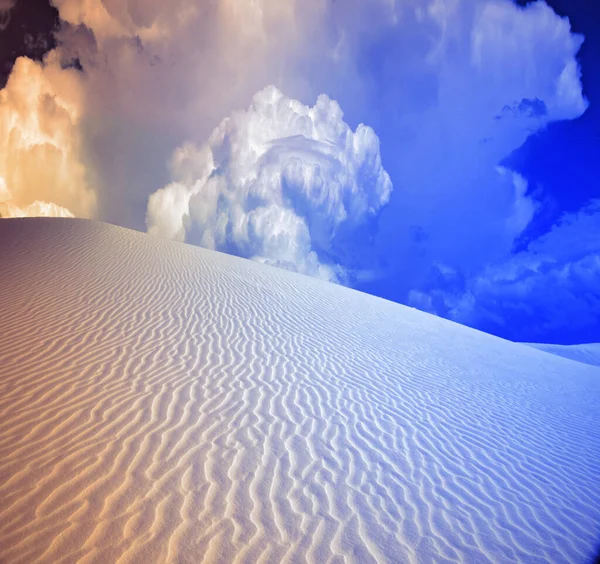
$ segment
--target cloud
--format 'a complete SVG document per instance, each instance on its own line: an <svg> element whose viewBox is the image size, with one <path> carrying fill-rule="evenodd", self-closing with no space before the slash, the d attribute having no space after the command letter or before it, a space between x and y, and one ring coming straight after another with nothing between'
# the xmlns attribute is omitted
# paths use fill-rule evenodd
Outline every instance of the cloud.
<svg viewBox="0 0 600 564"><path fill-rule="evenodd" d="M461 245L466 249L460 262L485 262L484 248L498 256L511 248L510 234L496 232L514 206L503 189L506 183L496 172L496 166L530 135L553 120L575 117L585 109L575 56L582 39L570 33L568 21L560 18L542 1L522 10L508 0L414 0L402 3L386 0L331 2L324 0L257 0L253 2L176 0L167 4L158 0L53 0L64 23L58 36L63 61L76 61L83 69L85 113L83 144L87 166L94 171L99 187L99 213L102 218L133 227L143 228L146 197L169 181L168 158L186 140L201 146L223 117L248 104L255 93L271 83L292 98L310 104L322 91L341 104L349 124L368 123L378 132L387 165L396 185L404 187L393 197L380 229L381 256L388 257L395 277L415 251L411 234L416 228L428 233L426 255L448 261ZM410 268L415 276L403 277L405 285L417 284L423 268ZM470 238L467 227L482 236ZM470 240L481 240L479 250Z"/></svg>
<svg viewBox="0 0 600 564"><path fill-rule="evenodd" d="M167 3L155 0L122 1L100 0L54 0L60 16L66 23L59 34L60 50L66 60L75 60L84 68L86 116L85 145L87 156L102 185L100 212L103 218L138 228L142 227L147 196L168 181L168 171L165 165L172 151L185 140L202 143L218 123L235 108L246 106L252 95L285 70L287 53L297 45L293 8L283 8L281 2L204 2L177 0Z"/></svg>
<svg viewBox="0 0 600 564"><path fill-rule="evenodd" d="M434 113L433 131L426 133L426 139L443 139L440 128L457 133L455 137L447 138L432 152L440 156L434 170L453 200L444 210L432 208L424 215L422 204L424 197L439 201L434 182L416 170L411 171L411 178L420 178L429 194L412 195L409 187L404 202L407 215L427 236L421 240L407 242L407 247L424 258L413 265L413 278L404 285L408 304L511 339L535 341L588 340L598 322L598 247L590 246L589 234L599 231L590 218L595 217L594 205L566 218L547 235L532 242L524 251L514 254L516 244L542 205L537 190L530 190L526 179L498 165L530 136L553 121L578 118L586 109L576 57L583 38L571 33L568 20L557 17L545 3L539 2L522 9L506 2L484 3L476 13L468 50L469 57L443 77L449 101L439 98ZM417 150L410 155L412 162L423 162L425 155L416 143ZM398 219L393 200L388 213ZM396 185L402 185L394 175Z"/></svg>
<svg viewBox="0 0 600 564"><path fill-rule="evenodd" d="M5 214L11 213L19 215L30 213L63 216L67 214L88 217L93 215L96 197L87 180L86 167L82 160L79 124L81 117L81 86L76 72L60 68L55 51L51 52L43 63L37 63L25 58L18 58L6 86L0 93L0 199Z"/></svg>
<svg viewBox="0 0 600 564"><path fill-rule="evenodd" d="M271 83L294 99L310 104L323 91L333 99L349 91L342 105L352 116L351 123L370 122L360 114L365 111L367 83L357 65L358 44L367 43L380 29L394 26L396 7L390 0L348 0L343 3L334 3L327 0L271 0L199 2L195 0L177 0L167 3L157 0L52 0L64 22L58 35L62 58L82 68L85 85L85 118L84 140L86 160L97 176L99 185L99 214L106 220L142 229L144 218L144 205L148 195L168 182L169 172L165 164L175 148L187 141L201 145L222 119L237 108L246 107L255 93Z"/></svg>
<svg viewBox="0 0 600 564"><path fill-rule="evenodd" d="M505 260L489 266L482 272L469 279L462 279L451 269L437 268L439 283L427 292L413 292L410 299L413 305L467 324L472 325L519 340L585 342L600 339L600 214L600 200L594 200L577 213L565 214L549 232L531 242L527 248Z"/></svg>
<svg viewBox="0 0 600 564"><path fill-rule="evenodd" d="M68 164L58 168L50 158L36 168L49 178L59 170L74 170L60 182L19 182L1 172L15 206L23 209L35 201L53 203L78 215L94 214L102 219L142 230L147 214L153 231L348 283L402 302L417 295L432 296L450 280L457 288L508 259L538 211L545 195L503 164L528 138L555 121L578 118L586 109L577 57L583 39L542 0L523 8L508 0L288 0L218 1L175 0L52 0L62 19L54 55L38 71L15 68L15 83L31 80L29 91L47 93L60 107L77 108L50 143ZM322 201L298 186L312 186L314 171L333 179L336 165L348 175L362 175L338 143L325 143L315 124L329 122L327 117L315 116L310 136L298 124L270 125L312 104L322 92L344 109L343 119L357 144L380 156L396 188L386 204L366 213L355 211L365 207L361 191L324 189ZM237 113L270 83L287 96L286 110L268 117L277 104ZM37 170L28 164L39 153L23 143L13 171ZM32 129L29 108L10 119L15 132ZM360 132L359 123L368 123L378 134L380 150ZM27 104L40 115L46 114L30 95ZM274 178L281 178L286 189L278 188ZM31 185L49 187L42 194Z"/></svg>
<svg viewBox="0 0 600 564"><path fill-rule="evenodd" d="M515 190L507 175L499 172L498 166L532 134L542 130L552 121L577 118L585 111L588 102L583 98L576 56L583 38L571 33L568 20L560 18L543 1L521 8L508 1L466 2L437 2L430 3L419 24L430 43L421 55L417 49L397 51L389 49L383 50L381 66L392 65L394 57L405 56L396 66L398 75L386 74L386 95L380 106L390 117L382 127L375 121L382 143L383 155L397 191L383 214L379 239L381 254L390 260L391 275L401 280L400 299L424 283L431 262L441 262L468 273L509 254L536 205L530 194ZM395 113L393 107L403 98L408 104ZM389 157L387 141L394 138L393 158ZM511 219L519 205L522 213L519 223ZM412 95L420 94L418 101L408 98L407 90ZM415 229L425 235L415 240ZM405 270L406 261L411 261L411 269ZM410 63L411 56L420 59Z"/></svg>
<svg viewBox="0 0 600 564"><path fill-rule="evenodd" d="M342 228L347 231L373 218L390 197L392 184L381 163L378 138L372 129L361 124L353 132L345 122L339 105L323 94L311 108L285 96L275 87L268 87L254 96L250 108L245 112L235 112L215 129L206 144L200 147L185 145L176 151L172 160L173 182L150 197L147 218L149 232L181 240L190 240L208 248L221 250L326 279L337 280L343 268L336 263L338 236Z"/></svg>
<svg viewBox="0 0 600 564"><path fill-rule="evenodd" d="M146 197L168 181L167 160L177 146L188 140L198 145L204 142L223 117L248 104L253 95L268 84L275 84L296 99L313 100L317 94L345 88L337 78L354 76L351 109L359 105L361 86L353 61L352 38L367 35L361 1L349 0L343 10L325 0L299 1L259 0L253 2L177 0L167 3L156 0L52 0L61 17L57 54L60 66L81 70L78 76L81 88L81 118L77 123L82 160L98 192L97 215L103 219L132 227L143 228ZM392 17L393 8L388 0L373 0L368 10L373 26L381 26ZM305 37L312 37L308 47Z"/></svg>
<svg viewBox="0 0 600 564"><path fill-rule="evenodd" d="M24 207L20 207L13 202L12 194L5 184L4 179L0 177L0 218L44 217L73 217L73 214L67 209L50 202L44 202L37 200Z"/></svg>
<svg viewBox="0 0 600 564"><path fill-rule="evenodd" d="M0 0L0 32L6 29L10 21L11 16L11 12L14 7L16 3L16 0Z"/></svg>

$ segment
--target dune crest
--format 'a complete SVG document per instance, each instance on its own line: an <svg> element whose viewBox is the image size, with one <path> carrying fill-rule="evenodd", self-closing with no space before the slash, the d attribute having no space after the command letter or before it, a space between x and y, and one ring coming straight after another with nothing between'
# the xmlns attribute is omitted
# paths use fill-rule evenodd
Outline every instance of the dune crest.
<svg viewBox="0 0 600 564"><path fill-rule="evenodd" d="M600 366L600 343L594 343L574 345L559 345L551 344L527 343L527 345L552 354L594 366Z"/></svg>
<svg viewBox="0 0 600 564"><path fill-rule="evenodd" d="M0 562L54 562L581 562L592 553L600 521L600 369L541 353L372 296L251 262L95 222L63 219L0 220Z"/></svg>

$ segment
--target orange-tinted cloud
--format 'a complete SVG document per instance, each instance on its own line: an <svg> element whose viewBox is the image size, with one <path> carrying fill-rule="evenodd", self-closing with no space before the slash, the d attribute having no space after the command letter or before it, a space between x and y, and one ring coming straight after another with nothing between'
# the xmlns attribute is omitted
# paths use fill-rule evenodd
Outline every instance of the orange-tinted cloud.
<svg viewBox="0 0 600 564"><path fill-rule="evenodd" d="M44 63L38 63L26 58L18 58L6 86L0 93L0 199L3 215L52 215L63 216L67 214L83 217L93 217L96 204L96 194L89 184L87 171L82 158L81 134L79 128L83 102L82 87L77 71L61 68L56 52L50 52Z"/></svg>
<svg viewBox="0 0 600 564"><path fill-rule="evenodd" d="M45 202L37 200L30 204L24 207L19 207L12 198L12 194L5 184L4 180L0 177L0 218L7 218L36 217L73 217L73 215L68 209L58 206L51 202Z"/></svg>

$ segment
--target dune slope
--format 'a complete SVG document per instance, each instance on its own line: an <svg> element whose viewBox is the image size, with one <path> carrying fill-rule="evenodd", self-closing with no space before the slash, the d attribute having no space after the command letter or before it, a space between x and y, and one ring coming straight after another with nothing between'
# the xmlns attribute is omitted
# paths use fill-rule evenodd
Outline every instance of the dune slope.
<svg viewBox="0 0 600 564"><path fill-rule="evenodd" d="M575 345L563 345L531 343L526 343L530 346L549 353L594 366L600 367L600 343L595 343Z"/></svg>
<svg viewBox="0 0 600 564"><path fill-rule="evenodd" d="M55 562L582 562L592 553L600 525L600 369L502 340L405 307L343 288L247 261L82 219L0 220L0 562Z"/></svg>

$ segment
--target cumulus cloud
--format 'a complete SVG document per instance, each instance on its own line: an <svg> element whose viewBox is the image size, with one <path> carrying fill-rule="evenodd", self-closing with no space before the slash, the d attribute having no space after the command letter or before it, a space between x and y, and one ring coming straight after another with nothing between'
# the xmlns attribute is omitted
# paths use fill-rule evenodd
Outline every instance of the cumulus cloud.
<svg viewBox="0 0 600 564"><path fill-rule="evenodd" d="M549 232L531 242L527 248L504 261L488 266L484 271L469 279L461 279L453 269L439 267L435 269L440 282L427 292L413 292L410 299L413 305L467 324L505 335L511 339L583 342L599 338L600 312L600 200L594 200L577 213L565 214Z"/></svg>
<svg viewBox="0 0 600 564"><path fill-rule="evenodd" d="M169 176L165 164L173 150L186 139L196 143L204 142L214 127L235 108L247 105L253 94L269 83L277 82L288 66L288 54L300 51L300 36L297 32L296 2L286 3L270 0L251 2L177 0L167 3L157 0L54 0L64 23L59 35L60 50L65 60L75 61L83 68L86 87L86 124L85 139L88 160L96 172L102 187L100 213L105 219L139 228L143 227L145 203L149 194L165 183Z"/></svg>
<svg viewBox="0 0 600 564"><path fill-rule="evenodd" d="M272 85L255 95L247 112L235 112L215 129L207 143L199 147L184 145L175 152L171 163L174 181L150 197L147 218L149 232L180 240L191 240L205 247L225 251L330 280L337 280L343 268L335 262L337 236L342 225L348 230L372 218L389 199L392 188L391 182L381 163L378 138L372 129L361 124L354 131L345 123L339 105L322 94L312 108L288 98Z"/></svg>
<svg viewBox="0 0 600 564"><path fill-rule="evenodd" d="M234 109L246 106L253 95L267 84L275 84L297 99L313 100L318 93L344 90L346 79L353 75L353 96L347 106L357 109L363 88L354 65L353 37L366 36L365 11L360 0L348 0L344 10L325 0L300 1L258 0L253 2L177 0L167 3L157 0L53 0L63 22L57 36L60 65L81 70L83 119L79 123L84 161L99 188L98 215L103 219L138 228L143 226L147 196L170 178L165 164L173 150L185 140L201 145L220 121ZM378 27L393 18L393 7L388 0L372 0L368 12L373 26Z"/></svg>
<svg viewBox="0 0 600 564"><path fill-rule="evenodd" d="M51 202L44 202L37 200L24 207L20 207L14 203L11 192L6 185L3 178L0 177L0 218L7 218L38 217L73 217L73 215L68 209L60 207Z"/></svg>
<svg viewBox="0 0 600 564"><path fill-rule="evenodd" d="M37 63L25 58L18 58L6 86L0 93L0 201L3 205L3 215L75 215L87 217L93 215L96 196L87 181L86 168L82 160L79 124L81 117L81 86L77 74L73 71L62 69L58 62L56 53L51 52L43 63Z"/></svg>
<svg viewBox="0 0 600 564"><path fill-rule="evenodd" d="M518 189L512 173L498 166L531 135L553 121L578 117L585 109L576 56L583 40L542 1L522 9L508 0L416 0L402 3L383 0L337 2L260 0L251 4L224 0L212 4L181 0L168 5L157 1L55 0L62 18L78 28L63 27L62 50L66 57L78 57L85 71L87 116L86 148L103 186L101 212L104 218L139 228L146 195L169 183L173 178L164 163L183 139L200 148L224 115L247 104L253 94L269 83L306 104L322 92L337 100L346 112L348 123L367 122L374 126L382 142L383 158L397 188L381 217L375 254L371 244L357 252L380 258L376 269L397 280L392 297L404 302L409 292L429 284L429 264L444 263L468 276L507 255L538 207L523 178ZM182 187L169 191L175 210L187 205ZM185 219L170 236L183 237L185 224L194 220ZM338 245L338 264L353 255ZM208 189L195 199L207 198L206 209L213 209ZM301 225L288 226L303 240ZM379 291L368 282L362 289ZM159 204L167 210L167 197ZM375 227L364 238L375 236Z"/></svg>
<svg viewBox="0 0 600 564"><path fill-rule="evenodd" d="M476 275L490 265L506 259L539 209L542 199L537 186L529 186L526 179L515 175L502 164L531 135L541 131L552 121L578 118L588 106L583 94L576 56L584 38L572 33L568 19L558 17L543 1L522 8L509 1L457 2L427 2L416 22L421 51L384 37L376 51L381 57L376 90L387 92L380 102L383 121L372 121L382 142L382 156L396 188L388 206L381 213L377 242L378 255L387 263L385 280L360 285L361 289L428 308L414 296L448 289L448 277L440 275L439 269L450 269L454 274L449 278L454 286ZM445 308L428 307L443 314Z"/></svg>
<svg viewBox="0 0 600 564"><path fill-rule="evenodd" d="M575 56L582 40L570 33L568 21L561 19L542 1L522 10L508 0L454 0L413 0L401 3L388 0L300 1L259 0L252 2L176 0L167 4L158 0L52 0L65 23L59 35L60 51L65 61L77 60L84 70L86 163L93 168L101 185L100 214L105 219L141 228L146 195L168 182L167 157L186 139L200 146L223 117L246 105L253 94L269 83L306 104L323 91L343 106L349 123L369 122L379 133L388 166L403 196L394 196L380 235L385 256L387 241L396 248L394 266L401 268L412 248L412 233L416 227L428 233L428 251L445 259L444 242L451 239L452 224L471 222L473 230L483 229L482 240L505 241L510 237L489 232L488 226L502 223L514 204L504 200L493 214L491 204L477 223L473 211L483 202L506 199L495 167L531 134L553 120L577 116L584 108ZM455 195L452 215L439 222L431 206L449 211L449 206L439 198L441 192ZM494 252L505 252L509 243L502 242ZM453 247L470 243L463 235Z"/></svg>
<svg viewBox="0 0 600 564"><path fill-rule="evenodd" d="M458 71L443 76L450 102L439 101L434 112L434 131L426 134L426 139L441 139L440 128L458 132L459 140L448 138L444 150L438 149L433 152L442 156L436 164L437 178L446 177L445 188L452 186L451 197L458 199L447 206L449 211L435 210L428 215L420 214L423 195L407 196L408 214L427 236L406 244L425 258L414 271L419 273L404 287L409 304L511 339L552 341L567 337L576 342L599 322L598 303L597 244L595 251L589 246L589 234L599 230L591 224L594 206L566 218L547 235L531 243L526 250L514 255L514 246L541 206L524 178L498 165L524 142L529 135L542 129L552 121L577 118L587 109L587 102L583 97L576 55L583 38L571 33L568 20L557 17L545 3L539 1L523 10L507 2L488 2L477 9L467 51L470 64L460 64ZM425 181L430 197L439 201L434 182ZM422 162L424 154L410 155L412 162ZM412 178L428 178L416 170L412 170ZM450 93L457 88L461 95L452 97Z"/></svg>
<svg viewBox="0 0 600 564"><path fill-rule="evenodd" d="M42 194L25 191L13 176L4 178L15 206L24 209L34 201L51 202L80 216L95 212L101 219L141 229L147 213L152 231L334 279L353 271L352 281L361 288L402 302L419 293L428 296L449 277L458 285L506 259L540 207L534 186L502 164L529 137L554 121L577 118L586 110L576 56L583 40L542 0L523 8L508 0L288 0L218 1L175 0L53 0L62 20L54 63L41 65L41 72L13 71L21 82L25 73L43 86L29 89L47 93L60 107L77 107L63 136L50 142L61 150L70 145L70 162L79 172L69 176L83 191L57 189ZM329 145L320 134L306 134L301 126L274 128L258 111L238 112L269 83L288 95L289 107L309 107L321 92L339 103L354 139L360 139L359 122L371 124L381 140L381 156L396 189L379 214L358 212L366 206L360 193L327 187L321 200L296 186L311 186L318 169L333 179L336 160L348 167L341 145ZM97 189L98 205L82 203L92 184ZM28 122L29 109L9 123ZM22 158L16 168L35 171ZM276 188L278 175L285 188ZM315 116L314 124L328 121Z"/></svg>

